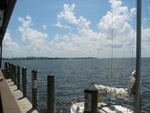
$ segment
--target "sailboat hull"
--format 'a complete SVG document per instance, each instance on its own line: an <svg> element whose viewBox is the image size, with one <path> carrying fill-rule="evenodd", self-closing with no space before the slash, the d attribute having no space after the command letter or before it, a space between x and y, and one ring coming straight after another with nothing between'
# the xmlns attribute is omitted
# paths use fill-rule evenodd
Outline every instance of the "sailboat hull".
<svg viewBox="0 0 150 113"><path fill-rule="evenodd" d="M98 113L133 113L133 110L130 109L126 107L124 107L120 105L111 105L111 107L108 107L107 104L103 103L98 103L97 112ZM70 109L70 113L84 113L84 102L80 102L72 104Z"/></svg>

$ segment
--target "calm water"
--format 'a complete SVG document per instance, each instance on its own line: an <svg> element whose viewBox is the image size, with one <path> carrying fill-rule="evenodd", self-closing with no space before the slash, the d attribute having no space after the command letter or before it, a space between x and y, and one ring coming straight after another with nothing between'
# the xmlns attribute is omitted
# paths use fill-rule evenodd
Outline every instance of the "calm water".
<svg viewBox="0 0 150 113"><path fill-rule="evenodd" d="M47 100L47 75L52 72L55 76L55 84L56 112L59 113L69 113L69 109L72 102L75 101L82 101L84 97L84 90L88 85L92 83L96 83L105 85L121 87L127 87L129 77L131 72L135 67L135 59L113 59L111 64L111 59L65 59L61 60L7 60L2 62L9 62L20 66L21 68L25 66L27 69L28 94L28 97L31 102L31 70L36 69L38 73L38 111L41 113L45 113L47 105L46 106ZM150 64L150 58L145 58L143 59L142 60L141 78L142 82L141 84L142 104L142 110L148 112L150 112ZM134 103L130 102L125 102L125 103L130 105L130 106Z"/></svg>

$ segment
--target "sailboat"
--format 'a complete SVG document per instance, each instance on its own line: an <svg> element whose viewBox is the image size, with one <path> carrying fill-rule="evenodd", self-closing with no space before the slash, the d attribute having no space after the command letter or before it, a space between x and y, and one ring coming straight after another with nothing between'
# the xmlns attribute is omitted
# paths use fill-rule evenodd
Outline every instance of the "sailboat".
<svg viewBox="0 0 150 113"><path fill-rule="evenodd" d="M91 97L92 92L91 94L86 94L86 91L84 91L85 93L85 100L84 102L80 102L74 103L71 105L70 112L73 113L131 113L136 112L134 113L139 113L141 112L140 91L140 84L141 66L141 8L142 4L141 0L137 0L137 20L136 39L137 39L136 46L136 68L131 74L129 81L128 87L126 88L118 88L101 85L95 84L91 84L89 87L89 89L91 89L96 92L93 96L96 96L96 99L99 98L99 100L101 100L99 96L97 95L102 93L106 93L108 97L118 98L125 99L130 99L134 97L135 103L133 109L123 106L121 104L111 103L113 102L107 103L105 103L101 101L96 101L95 99L95 103L93 103L91 102L93 98L94 97ZM96 106L93 111L92 110L93 108L91 107ZM98 94L97 93L96 91L98 91ZM94 90L92 89L93 87L94 89ZM93 104L95 105L92 105Z"/></svg>

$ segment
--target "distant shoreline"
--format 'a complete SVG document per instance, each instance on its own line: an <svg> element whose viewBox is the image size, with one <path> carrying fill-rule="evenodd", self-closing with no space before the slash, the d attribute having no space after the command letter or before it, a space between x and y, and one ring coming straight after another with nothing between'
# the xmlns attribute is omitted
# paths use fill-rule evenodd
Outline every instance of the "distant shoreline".
<svg viewBox="0 0 150 113"><path fill-rule="evenodd" d="M1 58L4 60L50 60L63 59L98 59L94 57L15 57L13 58Z"/></svg>
<svg viewBox="0 0 150 113"><path fill-rule="evenodd" d="M59 60L68 59L123 59L125 58L104 58L90 57L14 57L12 58L2 58L2 60L58 60L61 59ZM150 58L150 57L142 57L142 59L149 58ZM125 59L129 59L127 58L132 59L131 57L128 57L126 58ZM135 59L135 57L132 58Z"/></svg>

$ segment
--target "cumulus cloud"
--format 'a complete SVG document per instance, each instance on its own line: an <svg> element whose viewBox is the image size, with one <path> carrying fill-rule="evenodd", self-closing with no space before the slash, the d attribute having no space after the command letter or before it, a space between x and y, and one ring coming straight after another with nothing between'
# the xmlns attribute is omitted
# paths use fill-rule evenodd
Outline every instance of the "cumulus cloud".
<svg viewBox="0 0 150 113"><path fill-rule="evenodd" d="M102 19L101 19L99 24L98 26L101 31L102 28L103 32L105 32L107 34L112 34L113 31L114 35L125 33L126 33L126 30L130 30L130 25L128 24L129 16L128 8L124 6L122 6L122 2L120 1L114 0L110 0L111 6L112 7L111 11L108 11L106 15L104 15ZM113 38L110 36L106 37L109 38Z"/></svg>
<svg viewBox="0 0 150 113"><path fill-rule="evenodd" d="M3 44L3 51L5 55L5 56L9 56L18 55L18 53L20 53L22 51L20 47L17 42L13 41L10 35L9 31L7 31L4 37Z"/></svg>
<svg viewBox="0 0 150 113"><path fill-rule="evenodd" d="M43 56L47 55L50 50L49 46L48 48L47 40L48 34L44 33L41 32L37 30L32 28L32 27L34 24L32 22L32 18L28 15L27 14L26 18L18 17L18 21L21 22L21 25L22 26L18 27L18 31L19 31L21 36L21 40L15 41L11 39L14 39L10 36L10 32L8 31L6 32L3 43L3 47L4 55L7 56L38 56Z"/></svg>
<svg viewBox="0 0 150 113"><path fill-rule="evenodd" d="M70 24L76 25L77 27L82 28L87 28L88 29L90 24L92 23L85 18L81 16L78 18L76 17L74 12L75 10L75 4L70 5L66 4L64 4L64 8L63 11L62 11L57 15L58 23L57 22L56 26L63 27L59 25L61 25L61 21L59 20L63 19Z"/></svg>
<svg viewBox="0 0 150 113"><path fill-rule="evenodd" d="M69 8L69 5L68 4L64 4L64 10L57 15L58 20L59 20L63 18L70 23L76 23L76 18L74 14L75 4L72 4Z"/></svg>
<svg viewBox="0 0 150 113"><path fill-rule="evenodd" d="M21 34L22 41L23 45L22 46L26 52L26 53L36 55L38 55L38 53L42 53L46 47L46 40L48 36L48 34L44 33L41 32L37 30L32 28L31 26L33 25L32 20L32 19L28 14L25 19L21 17L18 17L18 21L21 22L21 26L17 28L19 29L18 30ZM40 57L40 54L39 55Z"/></svg>
<svg viewBox="0 0 150 113"><path fill-rule="evenodd" d="M69 29L70 29L70 26L66 25L62 25L59 20L57 23L52 26L55 26L60 28Z"/></svg>
<svg viewBox="0 0 150 113"><path fill-rule="evenodd" d="M112 47L118 51L124 51L124 48L128 49L129 51L130 53L130 51L129 41L130 43L130 44L134 44L133 42L133 38L135 38L135 31L129 23L133 15L134 17L135 8L132 8L130 11L127 6L122 6L122 2L119 0L112 0L108 1L111 3L111 10L106 12L107 13L103 16L98 25L98 28L103 35L102 37L101 35L102 40L101 44L102 44L101 46L105 48L110 48L110 51ZM114 54L115 56L119 54ZM133 45L132 46L133 48Z"/></svg>
<svg viewBox="0 0 150 113"><path fill-rule="evenodd" d="M25 21L22 17L18 17L18 19L22 24L23 27L30 27L32 24L33 26L32 22L32 18L28 15L27 14L26 19Z"/></svg>
<svg viewBox="0 0 150 113"><path fill-rule="evenodd" d="M111 4L111 9L104 14L97 24L97 32L96 32L90 28L92 21L88 20L84 17L82 15L78 17L75 14L76 5L74 4L68 5L70 4L63 4L63 10L57 14L57 22L52 26L60 29L57 31L59 32L50 37L47 33L41 32L34 28L34 24L32 21L32 17L28 15L24 18L18 16L18 20L21 24L21 26L17 28L21 35L21 44L19 45L11 40L9 34L5 35L9 38L5 38L8 40L6 44L11 41L15 48L21 47L20 51L23 50L25 51L23 52L29 55L43 56L66 57L74 57L89 56L93 56L92 52L93 53L99 53L102 55L99 57L112 57L112 46L114 54L113 52L114 57L122 57L121 54L125 51L128 57L132 54L131 50L135 49L135 43L132 42L135 40L136 33L135 29L131 23L133 19L136 14L136 8L129 9L127 6L123 6L121 0L109 0L110 6ZM150 39L150 29L143 29L143 39L142 39L144 43L142 47L146 50L150 45L149 43ZM64 33L59 31L61 29L66 30ZM48 27L45 25L43 25L43 29L45 29Z"/></svg>
<svg viewBox="0 0 150 113"><path fill-rule="evenodd" d="M72 24L76 26L78 31L78 35L73 34L71 35L56 35L55 40L53 40L53 43L61 41L60 45L62 45L59 47L63 47L65 51L68 48L75 48L71 51L77 51L84 50L84 52L91 53L92 49L94 48L99 51L101 47L101 53L105 56L111 57L108 53L112 54L111 53L112 49L112 46L116 52L116 54L114 50L114 57L118 57L118 52L125 51L126 49L127 56L130 57L132 48L135 49L135 44L133 41L135 40L136 32L133 26L131 26L130 21L133 21L133 19L136 14L136 8L134 7L130 9L126 6L122 6L122 1L118 0L109 0L109 1L111 5L111 10L106 12L106 14L101 18L99 24L98 22L98 26L99 32L95 32L89 27L91 23L92 22L88 20L82 16L78 17L75 16L75 4L70 5L68 4L64 4L64 9L58 15L57 14L59 26L64 20L69 23L66 24ZM144 38L145 40L149 39L148 34L149 34L148 31L144 31L146 32L144 37L148 37L148 38ZM71 40L71 44L70 45L70 41L65 41L67 36L67 40Z"/></svg>

